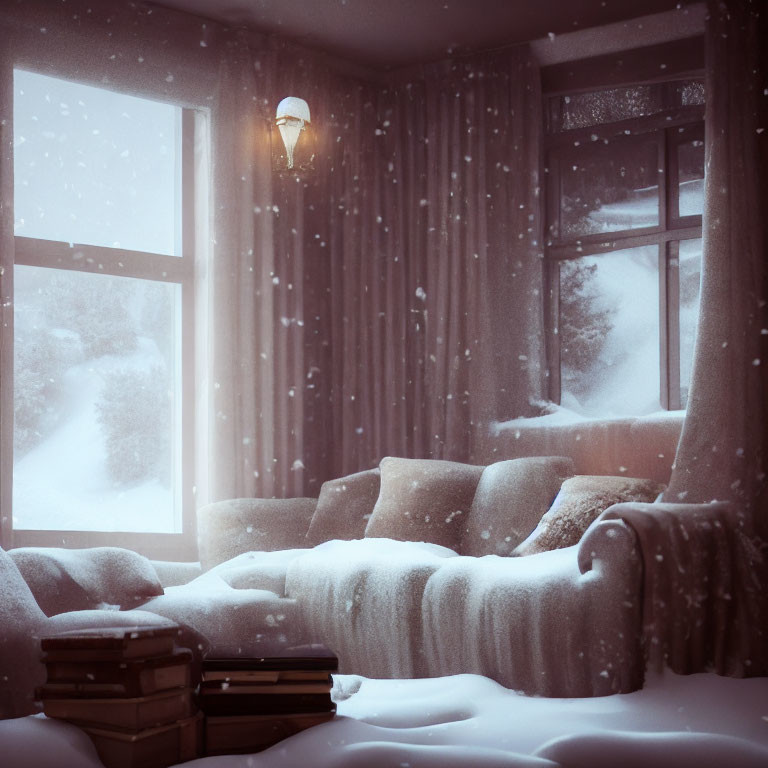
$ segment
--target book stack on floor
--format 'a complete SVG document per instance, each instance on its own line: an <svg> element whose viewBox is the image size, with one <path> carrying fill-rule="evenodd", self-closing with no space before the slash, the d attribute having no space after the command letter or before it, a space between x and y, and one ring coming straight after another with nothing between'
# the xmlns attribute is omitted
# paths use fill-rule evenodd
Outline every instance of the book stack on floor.
<svg viewBox="0 0 768 768"><path fill-rule="evenodd" d="M203 661L199 704L205 715L205 754L210 755L243 753L260 751L293 734L331 719L335 713L335 705L331 698L331 673L338 669L338 659L322 645L291 647L278 657L254 658L208 658Z"/></svg>
<svg viewBox="0 0 768 768"><path fill-rule="evenodd" d="M70 632L42 639L43 660L47 671L47 682L36 691L46 716L66 720L81 727L91 738L100 758L107 768L157 768L192 759L200 755L201 716L194 713L191 685L191 651L174 647L178 629L175 625L159 628L116 627Z"/></svg>

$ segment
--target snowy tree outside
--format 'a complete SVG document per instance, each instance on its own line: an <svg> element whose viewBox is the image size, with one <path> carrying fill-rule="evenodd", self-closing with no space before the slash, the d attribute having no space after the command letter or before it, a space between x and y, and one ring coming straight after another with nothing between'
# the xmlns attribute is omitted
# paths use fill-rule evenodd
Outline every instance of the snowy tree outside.
<svg viewBox="0 0 768 768"><path fill-rule="evenodd" d="M637 415L658 411L660 407L658 247L649 246L561 263L561 317L560 324L561 346L561 405L586 415ZM587 277L579 284L578 273Z"/></svg>

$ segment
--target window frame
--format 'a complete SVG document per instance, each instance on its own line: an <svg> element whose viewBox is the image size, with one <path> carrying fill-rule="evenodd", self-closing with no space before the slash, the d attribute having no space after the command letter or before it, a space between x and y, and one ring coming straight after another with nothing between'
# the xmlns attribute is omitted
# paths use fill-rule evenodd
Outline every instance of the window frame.
<svg viewBox="0 0 768 768"><path fill-rule="evenodd" d="M548 376L548 398L555 403L561 403L561 365L559 327L560 301L560 262L641 246L657 245L659 264L659 303L660 407L665 410L681 410L679 322L679 245L681 241L702 238L702 215L679 216L679 175L677 146L691 140L704 140L704 105L674 106L651 115L544 135L545 174L549 177L544 187L545 247L545 295L546 351ZM658 146L659 222L657 226L564 238L559 237L560 194L560 166L570 158L583 159L593 146L604 147L606 141L629 144L636 142L647 143L650 135ZM663 84L671 91L679 80ZM554 233L549 229L556 220L558 225ZM600 87L591 90L605 90Z"/></svg>
<svg viewBox="0 0 768 768"><path fill-rule="evenodd" d="M181 109L178 143L181 167L180 192L181 241L179 254L172 255L49 240L13 235L13 266L31 266L149 280L179 285L181 293L180 322L181 396L180 457L181 531L172 533L72 530L39 530L15 528L12 513L4 519L0 532L3 547L46 546L77 548L100 546L118 546L134 550L150 558L161 560L197 560L195 497L195 369L196 233L195 213L198 182L195 163L197 109L165 100ZM3 425L4 445L9 447L0 468L0 484L8 490L3 493L3 500L12 504L13 460L13 422ZM12 81L15 67L51 76L49 71L36 70L24 64L10 64L0 75ZM129 95L164 101L153 94L125 93ZM74 249L83 253L85 258L74 260L70 257ZM10 94L11 115L13 106L13 88L6 83L6 92ZM72 82L80 82L69 75L53 75ZM119 87L109 89L121 94ZM11 201L13 197L13 184L11 180ZM7 333L13 338L13 328Z"/></svg>

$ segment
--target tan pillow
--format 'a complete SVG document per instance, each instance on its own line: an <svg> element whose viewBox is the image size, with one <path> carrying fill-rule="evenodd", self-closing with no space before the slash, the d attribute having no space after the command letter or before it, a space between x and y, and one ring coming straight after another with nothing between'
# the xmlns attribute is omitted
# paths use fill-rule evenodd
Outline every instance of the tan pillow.
<svg viewBox="0 0 768 768"><path fill-rule="evenodd" d="M317 505L306 536L306 545L313 546L334 539L347 540L362 539L369 519L378 498L380 486L380 470L376 468L325 482L322 486Z"/></svg>
<svg viewBox="0 0 768 768"><path fill-rule="evenodd" d="M365 531L365 538L377 537L408 541L435 543L457 551L461 535L483 467L441 460L389 458L381 460L381 491Z"/></svg>
<svg viewBox="0 0 768 768"><path fill-rule="evenodd" d="M198 534L200 561L204 571L245 552L254 551L271 551L301 547L305 544L306 533L317 503L317 499L309 498L275 499L244 498L215 502L198 509Z"/></svg>
<svg viewBox="0 0 768 768"><path fill-rule="evenodd" d="M550 507L558 493L564 479L573 475L574 471L573 461L566 457L527 457L494 463L485 468L479 482L469 516L465 523L460 549L462 555L481 556L490 554L507 555L530 534Z"/></svg>
<svg viewBox="0 0 768 768"><path fill-rule="evenodd" d="M520 556L567 547L577 544L588 527L604 510L616 503L633 501L640 502L653 502L665 487L651 480L613 476L602 476L582 475L565 481L551 508L542 518L539 524L530 536L515 549L513 555Z"/></svg>

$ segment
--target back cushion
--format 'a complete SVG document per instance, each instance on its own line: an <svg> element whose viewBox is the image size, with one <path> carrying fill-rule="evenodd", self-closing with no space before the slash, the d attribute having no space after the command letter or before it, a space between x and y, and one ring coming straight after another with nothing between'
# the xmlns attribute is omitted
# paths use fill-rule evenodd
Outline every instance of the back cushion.
<svg viewBox="0 0 768 768"><path fill-rule="evenodd" d="M380 487L380 470L376 468L325 482L322 486L317 505L306 536L308 546L313 546L333 539L350 540L363 538L368 521L378 498Z"/></svg>
<svg viewBox="0 0 768 768"><path fill-rule="evenodd" d="M550 507L558 492L564 479L573 475L574 469L572 459L565 457L527 457L497 462L486 467L479 482L469 516L465 523L460 548L460 554L478 556L490 554L509 555L516 546L527 537Z"/></svg>
<svg viewBox="0 0 768 768"><path fill-rule="evenodd" d="M309 524L318 500L311 498L273 499L244 498L215 502L198 510L198 531L200 559L203 571L243 553L253 551L271 551L301 547L304 543Z"/></svg>
<svg viewBox="0 0 768 768"><path fill-rule="evenodd" d="M9 552L44 613L49 616L70 611L94 609L107 605L130 609L164 592L156 572L149 560L135 552L117 547L102 547L72 550L56 548L31 547L14 549Z"/></svg>
<svg viewBox="0 0 768 768"><path fill-rule="evenodd" d="M457 551L461 535L484 467L440 460L410 459L387 457L380 462L381 490L365 532L365 537L389 538L403 541L428 542L444 546Z"/></svg>
<svg viewBox="0 0 768 768"><path fill-rule="evenodd" d="M529 537L517 547L513 554L520 556L567 547L577 544L588 527L604 510L616 503L633 501L640 502L653 502L664 487L652 480L614 476L580 475L565 481L551 508L542 518L539 524Z"/></svg>

